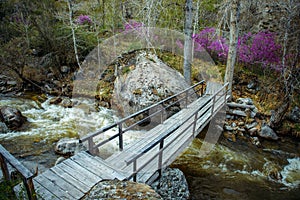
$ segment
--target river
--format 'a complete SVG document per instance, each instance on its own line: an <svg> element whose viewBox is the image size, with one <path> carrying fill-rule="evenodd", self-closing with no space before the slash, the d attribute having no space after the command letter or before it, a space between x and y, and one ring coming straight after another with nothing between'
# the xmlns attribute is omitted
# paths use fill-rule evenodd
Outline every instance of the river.
<svg viewBox="0 0 300 200"><path fill-rule="evenodd" d="M221 137L218 143L210 154L204 158L200 158L199 150L202 143L203 134L196 138L187 150L173 163L173 167L177 167L181 169L186 176L189 186L192 199L279 199L299 199L300 189L300 146L299 140L293 139L286 137L278 142L261 141L263 147L259 148L251 144L242 140L233 143ZM113 111L103 108L95 109L93 100L83 99L72 99L76 106L72 108L65 108L59 105L51 105L50 102L51 97L36 96L29 95L30 98L23 97L13 98L0 97L0 106L6 105L17 108L28 118L29 123L25 126L23 130L6 133L0 133L0 143L22 162L27 167L33 171L37 165L40 173L53 166L59 155L55 154L54 149L55 144L59 139L67 137L74 138L79 138L104 126L112 123L118 119ZM127 141L132 141L140 135L132 132L132 136L127 136ZM111 152L117 149L117 145L112 144L107 151Z"/></svg>

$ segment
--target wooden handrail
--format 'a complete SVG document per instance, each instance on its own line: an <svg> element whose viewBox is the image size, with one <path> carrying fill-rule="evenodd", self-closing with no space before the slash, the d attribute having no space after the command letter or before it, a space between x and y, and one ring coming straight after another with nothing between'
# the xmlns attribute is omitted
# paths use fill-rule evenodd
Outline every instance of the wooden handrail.
<svg viewBox="0 0 300 200"><path fill-rule="evenodd" d="M133 163L133 171L131 175L128 179L133 178L134 181L136 181L136 176L138 172L139 172L155 159L158 155L159 157L159 161L158 165L162 167L162 157L163 151L167 148L183 134L186 130L192 126L193 126L193 132L195 132L196 122L202 117L210 110L211 114L211 117L214 116L216 110L214 110L215 106L215 103L219 100L224 96L225 96L224 100L224 104L225 104L227 99L226 97L227 95L228 83L226 83L215 93L211 97L207 99L205 103L191 114L186 120L175 126L174 126L162 135L159 136L152 140L148 145L143 148L136 154L126 160L125 161L125 162L127 166ZM160 148L158 152L153 156L145 163L137 169L137 160L142 156L151 150L158 145L159 144L160 144ZM194 117L193 123L192 121L187 128L183 130L171 141L166 145L164 147L164 140L177 130L184 124L189 121L189 120ZM198 115L201 110L203 114ZM219 94L223 91L224 91L224 93L220 95ZM211 106L208 104L212 102ZM203 108L205 108L205 110L203 113ZM161 173L161 171L158 172ZM162 169L157 169L160 170Z"/></svg>
<svg viewBox="0 0 300 200"><path fill-rule="evenodd" d="M0 144L0 160L2 172L4 177L7 181L11 180L11 178L8 170L7 163L8 163L19 172L22 176L23 182L27 192L28 198L31 200L37 200L34 187L32 179L33 179L34 175L34 174L21 163L13 156Z"/></svg>
<svg viewBox="0 0 300 200"><path fill-rule="evenodd" d="M195 93L200 92L201 97L202 96L204 91L203 89L205 82L206 81L200 81L194 85L180 92L152 105L135 113L116 122L111 125L104 127L97 131L93 133L87 135L80 139L81 142L85 142L88 141L88 147L89 152L93 154L95 149L118 137L119 137L119 148L122 152L123 148L123 140L122 135L144 121L160 113L166 112L165 111L165 110L173 105L182 101L185 101L184 105L188 104L187 103L188 96L194 95ZM125 122L143 113L147 112L151 109L163 104L168 101L169 101L183 94L185 94L185 96L174 102L170 105L169 105L165 108L158 111L136 122L130 126L126 128L124 126ZM116 127L120 127L121 126L122 128L122 132L118 131L118 133L105 140L101 141L100 143L96 144L93 143L93 138L111 129ZM195 91L194 89L200 85L202 86L199 90ZM192 94L188 94L191 89L193 92ZM161 124L163 122L163 118L162 116L162 120Z"/></svg>

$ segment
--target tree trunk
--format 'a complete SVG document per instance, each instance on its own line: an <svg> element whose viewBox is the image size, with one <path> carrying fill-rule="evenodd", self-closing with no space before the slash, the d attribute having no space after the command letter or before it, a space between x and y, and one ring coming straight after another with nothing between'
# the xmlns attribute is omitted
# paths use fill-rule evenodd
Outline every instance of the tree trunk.
<svg viewBox="0 0 300 200"><path fill-rule="evenodd" d="M191 0L186 0L185 22L185 27L184 31L185 35L184 52L184 67L183 65L184 76L186 81L190 86L191 82L191 70L192 56L193 52L192 51L192 29L193 15L192 11L193 5L193 1Z"/></svg>
<svg viewBox="0 0 300 200"><path fill-rule="evenodd" d="M72 32L73 42L74 47L74 51L77 63L79 67L80 69L81 67L79 59L77 47L76 38L73 22L73 18L72 20L73 17L72 4L71 0L68 0L69 15L69 19Z"/></svg>
<svg viewBox="0 0 300 200"><path fill-rule="evenodd" d="M232 95L232 84L233 80L234 68L236 61L237 53L238 33L239 32L238 27L238 19L239 13L240 1L238 0L233 0L231 4L230 26L230 39L228 55L226 68L225 77L225 83L229 82L229 87L230 95Z"/></svg>

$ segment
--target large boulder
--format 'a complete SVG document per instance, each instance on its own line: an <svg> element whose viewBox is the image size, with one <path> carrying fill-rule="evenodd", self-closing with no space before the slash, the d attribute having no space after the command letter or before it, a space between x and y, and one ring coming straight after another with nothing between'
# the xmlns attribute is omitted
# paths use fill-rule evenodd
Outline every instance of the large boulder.
<svg viewBox="0 0 300 200"><path fill-rule="evenodd" d="M137 55L135 64L121 70L123 73L118 76L115 82L114 94L113 96L112 105L113 109L118 110L121 117L125 117L153 104L177 93L189 87L184 78L179 72L169 67L154 55L145 53L141 53ZM183 107L183 103L177 104L171 107L167 110L167 117L177 112ZM154 110L149 113L144 113L146 116L158 110ZM168 102L164 107L168 106L172 102ZM160 107L155 109L161 109Z"/></svg>
<svg viewBox="0 0 300 200"><path fill-rule="evenodd" d="M85 151L86 149L86 148L78 139L68 138L62 138L56 143L55 150L56 153L62 155L67 156L71 156L81 151Z"/></svg>
<svg viewBox="0 0 300 200"><path fill-rule="evenodd" d="M14 94L22 89L23 85L23 82L19 75L9 67L1 66L0 77L0 95L5 94L10 94L8 95Z"/></svg>
<svg viewBox="0 0 300 200"><path fill-rule="evenodd" d="M278 140L279 138L275 132L271 127L264 123L263 122L261 129L262 130L258 132L258 134L260 137L272 140Z"/></svg>
<svg viewBox="0 0 300 200"><path fill-rule="evenodd" d="M164 200L173 199L189 199L190 194L189 191L187 182L183 172L176 168L168 168L163 171L162 176L158 180L151 184L151 186Z"/></svg>
<svg viewBox="0 0 300 200"><path fill-rule="evenodd" d="M6 106L0 108L0 118L1 122L5 123L7 127L11 130L16 130L20 128L27 120L27 118L26 117L22 115L21 111L18 110L18 109Z"/></svg>
<svg viewBox="0 0 300 200"><path fill-rule="evenodd" d="M109 181L103 181L99 183L82 199L86 200L105 199L129 199L144 200L149 199L156 200L160 200L164 199L162 198L148 185L134 182L126 181L111 180Z"/></svg>

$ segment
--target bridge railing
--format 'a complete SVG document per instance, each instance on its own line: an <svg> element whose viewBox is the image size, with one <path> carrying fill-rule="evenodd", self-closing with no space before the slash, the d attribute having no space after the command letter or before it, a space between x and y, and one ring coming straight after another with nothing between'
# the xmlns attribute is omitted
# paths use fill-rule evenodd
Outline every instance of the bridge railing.
<svg viewBox="0 0 300 200"><path fill-rule="evenodd" d="M123 134L133 129L141 124L146 122L155 116L160 116L160 123L163 123L166 119L166 113L168 109L177 104L183 105L183 107L187 107L190 101L191 97L196 95L201 96L204 94L205 85L205 81L200 81L194 85L184 90L177 94L171 96L146 108L141 110L110 125L102 128L95 132L87 135L80 139L81 142L88 142L88 149L91 154L95 154L96 149L117 138L118 138L119 142L119 150L122 151L124 147L123 144ZM113 128L117 128L118 132L110 137L96 144L94 138ZM146 113L150 113L150 110L155 110L153 113L133 123L132 124L133 119L137 117Z"/></svg>
<svg viewBox="0 0 300 200"><path fill-rule="evenodd" d="M227 94L228 90L228 84L229 83L225 84L218 90L203 104L196 110L185 120L170 129L169 130L153 140L146 146L133 156L129 158L125 161L127 166L133 163L133 170L131 175L128 179L133 178L133 181L137 181L137 174L141 171L148 165L156 159L158 159L157 169L159 173L159 177L161 175L163 166L167 163L163 163L163 152L171 145L181 136L189 129L192 127L193 135L191 136L195 137L196 133L197 122L203 118L209 116L206 121L209 122L221 108L222 106L226 104L228 96ZM139 158L140 158L148 152L159 146L159 150L153 155L145 162L141 166L137 167L137 163ZM185 123L189 123L185 128L170 141L165 145L165 140L177 130ZM208 123L205 123L201 126L204 126Z"/></svg>
<svg viewBox="0 0 300 200"><path fill-rule="evenodd" d="M21 174L24 185L25 186L28 197L31 200L35 200L37 199L32 179L33 179L35 175L30 171L21 163L14 157L0 144L0 160L1 168L3 176L6 181L10 181L11 179L11 177L8 168L8 163Z"/></svg>

